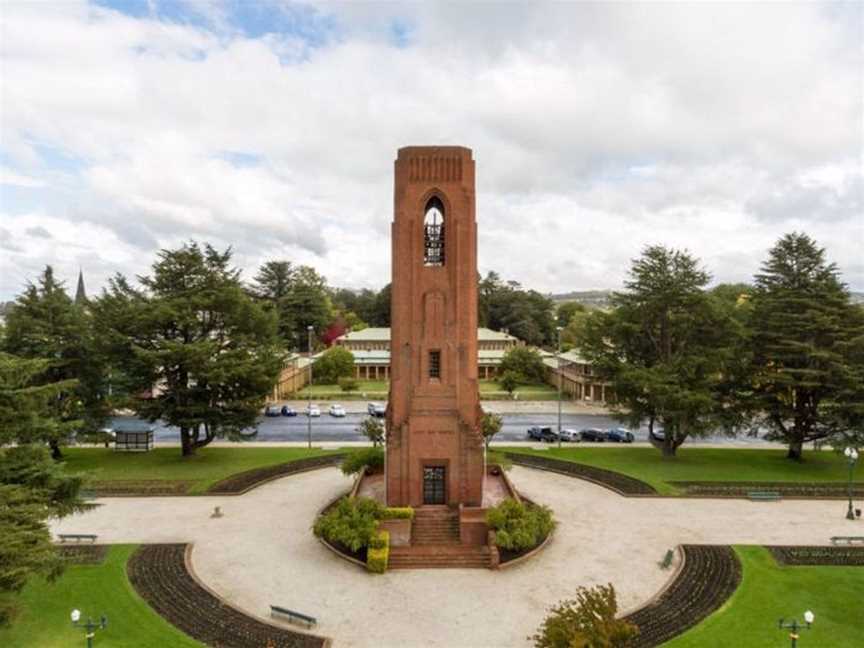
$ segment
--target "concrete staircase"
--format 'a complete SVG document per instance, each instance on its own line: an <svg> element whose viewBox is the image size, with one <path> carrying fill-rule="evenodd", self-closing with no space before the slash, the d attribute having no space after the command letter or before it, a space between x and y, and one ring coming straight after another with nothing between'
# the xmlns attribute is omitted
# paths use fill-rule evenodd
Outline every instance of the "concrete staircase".
<svg viewBox="0 0 864 648"><path fill-rule="evenodd" d="M460 541L458 512L445 506L425 506L416 509L412 529L412 545L405 547L390 547L388 569L453 568L488 568L490 564L490 550L485 546L462 545Z"/></svg>

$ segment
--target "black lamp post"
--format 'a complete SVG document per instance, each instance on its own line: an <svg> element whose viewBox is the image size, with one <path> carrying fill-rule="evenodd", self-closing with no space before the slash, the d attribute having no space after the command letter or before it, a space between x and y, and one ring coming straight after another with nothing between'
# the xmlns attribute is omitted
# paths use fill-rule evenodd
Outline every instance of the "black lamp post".
<svg viewBox="0 0 864 648"><path fill-rule="evenodd" d="M853 472L859 456L858 452L855 448L847 447L844 452L844 454L847 458L849 468L847 489L848 495L848 509L846 517L849 520L855 520L852 498L852 486Z"/></svg>
<svg viewBox="0 0 864 648"><path fill-rule="evenodd" d="M558 326L557 331L556 368L557 368L558 380L557 389L558 387L557 418L557 422L558 448L561 449L562 439L562 385L561 362L561 335L562 327Z"/></svg>
<svg viewBox="0 0 864 648"><path fill-rule="evenodd" d="M107 617L104 615L101 616L99 623L95 623L89 616L85 624L80 622L81 616L81 612L75 608L71 613L70 616L73 626L85 628L86 633L87 647L92 648L96 629L105 629L107 626Z"/></svg>
<svg viewBox="0 0 864 648"><path fill-rule="evenodd" d="M809 610L804 613L804 625L800 625L796 619L794 619L787 624L783 618L779 619L778 627L782 630L790 630L791 647L796 648L799 637L798 631L802 629L810 629L810 628L816 616Z"/></svg>

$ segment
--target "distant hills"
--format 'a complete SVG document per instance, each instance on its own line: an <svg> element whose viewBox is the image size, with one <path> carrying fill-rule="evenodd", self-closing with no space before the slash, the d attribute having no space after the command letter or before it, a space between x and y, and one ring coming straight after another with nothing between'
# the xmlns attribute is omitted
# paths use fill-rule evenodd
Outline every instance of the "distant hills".
<svg viewBox="0 0 864 648"><path fill-rule="evenodd" d="M555 294L551 294L550 297L554 302L559 303L574 301L592 308L607 308L609 305L609 299L613 291L611 290L590 290L588 291L574 291L566 293ZM858 304L864 304L864 292L858 292L854 291L850 293L852 302Z"/></svg>

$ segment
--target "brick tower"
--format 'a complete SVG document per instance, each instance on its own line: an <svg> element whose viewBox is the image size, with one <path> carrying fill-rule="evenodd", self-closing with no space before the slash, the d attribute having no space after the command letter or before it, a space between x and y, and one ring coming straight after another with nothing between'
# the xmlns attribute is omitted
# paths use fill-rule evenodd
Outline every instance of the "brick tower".
<svg viewBox="0 0 864 648"><path fill-rule="evenodd" d="M475 216L475 169L470 148L450 146L446 147L407 147L399 149L395 165L394 220L392 224L391 372L387 424L386 479L387 504L391 506L458 505L481 506L484 464L477 376L477 240Z"/></svg>

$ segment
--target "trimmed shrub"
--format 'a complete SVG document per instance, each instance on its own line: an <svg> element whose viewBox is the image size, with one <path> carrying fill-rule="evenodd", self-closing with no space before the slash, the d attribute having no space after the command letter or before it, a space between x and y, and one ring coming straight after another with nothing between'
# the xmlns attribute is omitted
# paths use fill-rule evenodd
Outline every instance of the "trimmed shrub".
<svg viewBox="0 0 864 648"><path fill-rule="evenodd" d="M353 451L346 456L341 465L342 472L346 475L353 475L361 472L368 467L374 471L383 470L384 464L384 452L382 448L378 447L360 449Z"/></svg>
<svg viewBox="0 0 864 648"><path fill-rule="evenodd" d="M384 573L387 569L389 558L389 532L383 530L375 534L371 540L367 554L367 570L374 573Z"/></svg>
<svg viewBox="0 0 864 648"><path fill-rule="evenodd" d="M338 381L338 385L343 392L347 392L356 391L359 387L358 383L356 379L352 377L340 377Z"/></svg>
<svg viewBox="0 0 864 648"><path fill-rule="evenodd" d="M342 377L349 377L353 376L354 370L354 357L351 351L341 346L333 346L327 350L314 362L313 369L313 379L316 384L334 384Z"/></svg>
<svg viewBox="0 0 864 648"><path fill-rule="evenodd" d="M498 506L488 509L486 516L487 525L496 531L496 544L500 547L513 551L527 550L537 546L543 541L554 528L555 523L552 517L551 511L548 507L532 505L528 506L511 498L503 500Z"/></svg>
<svg viewBox="0 0 864 648"><path fill-rule="evenodd" d="M378 521L382 515L383 507L374 500L366 498L343 498L329 511L317 519L313 528L315 534L332 543L343 546L355 553L368 546L378 530Z"/></svg>
<svg viewBox="0 0 864 648"><path fill-rule="evenodd" d="M385 508L381 519L405 519L414 520L415 512L412 507L388 507Z"/></svg>

